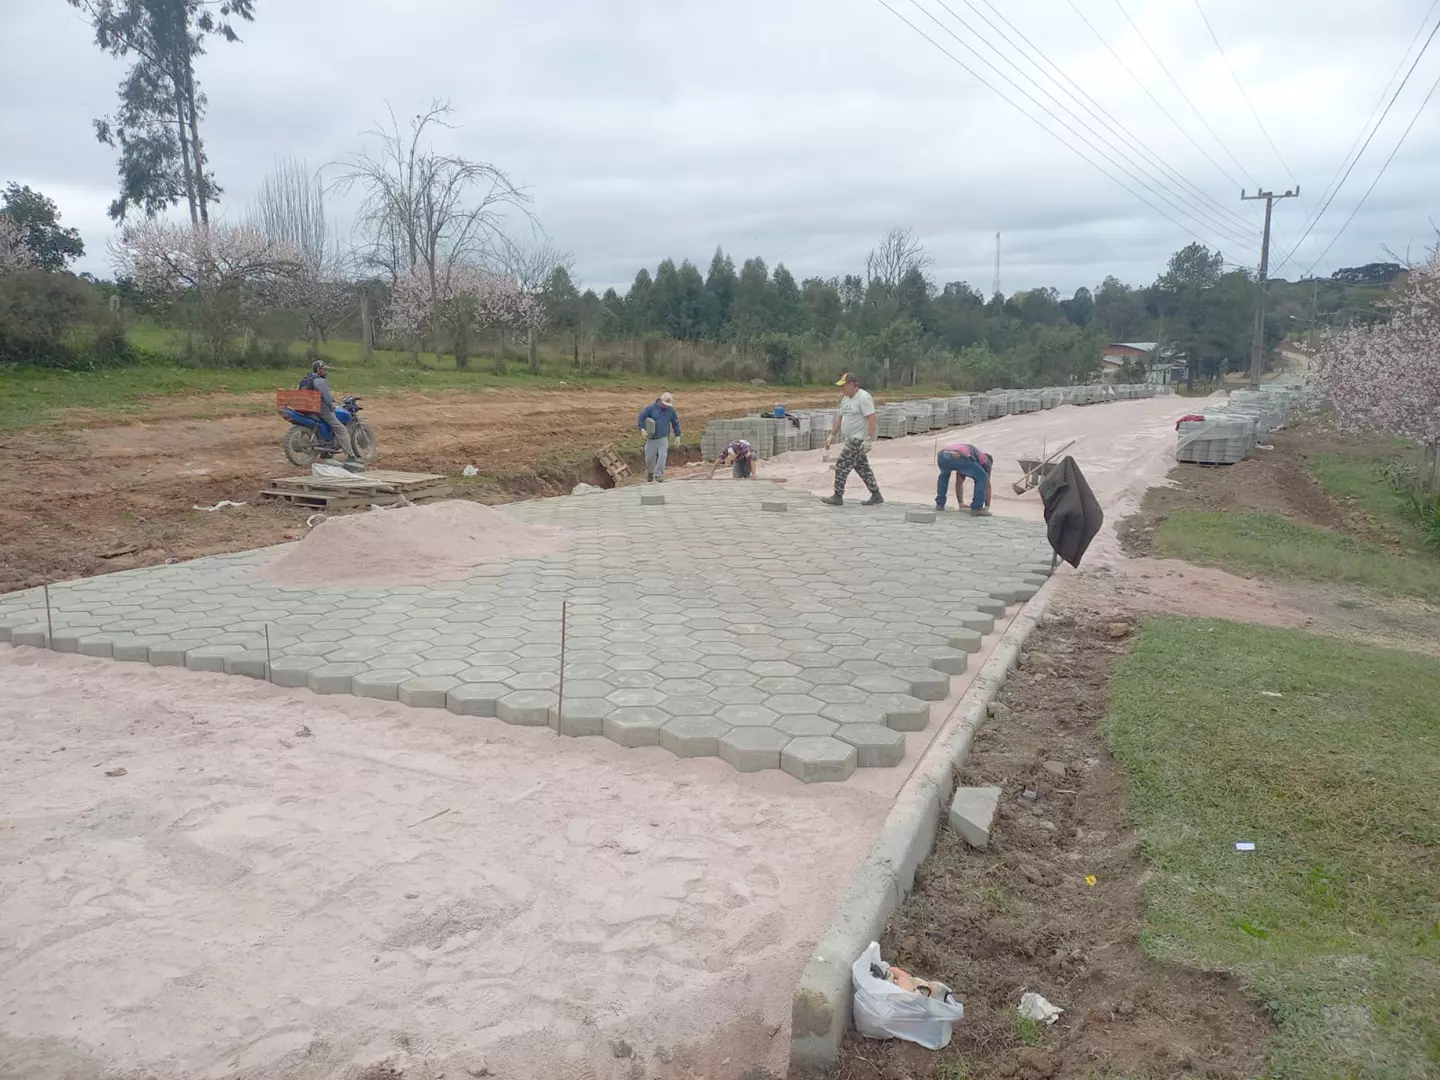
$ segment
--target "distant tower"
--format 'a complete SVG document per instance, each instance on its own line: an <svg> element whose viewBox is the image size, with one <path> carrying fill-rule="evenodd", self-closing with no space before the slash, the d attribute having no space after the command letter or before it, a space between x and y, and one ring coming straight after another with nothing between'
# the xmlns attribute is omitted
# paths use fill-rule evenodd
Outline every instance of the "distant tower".
<svg viewBox="0 0 1440 1080"><path fill-rule="evenodd" d="M1001 233L997 231L995 235L996 248L995 255L995 271L992 288L992 296L999 294L1001 290L1000 263L1001 261Z"/></svg>

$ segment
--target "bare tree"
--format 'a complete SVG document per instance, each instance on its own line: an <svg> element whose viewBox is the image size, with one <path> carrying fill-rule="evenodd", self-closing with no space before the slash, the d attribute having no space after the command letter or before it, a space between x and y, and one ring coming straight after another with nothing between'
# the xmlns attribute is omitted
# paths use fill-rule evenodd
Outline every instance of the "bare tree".
<svg viewBox="0 0 1440 1080"><path fill-rule="evenodd" d="M280 159L260 185L249 206L247 226L277 244L283 244L301 255L302 267L293 284L293 299L306 318L306 335L313 348L316 342L327 342L332 331L351 315L357 297L349 282L350 260L331 229L326 214L324 189L318 174L312 171L306 162L289 157Z"/></svg>
<svg viewBox="0 0 1440 1080"><path fill-rule="evenodd" d="M388 127L378 126L364 133L373 144L341 162L332 190L345 194L357 189L362 195L357 221L365 237L365 259L388 276L392 286L413 272L422 274L434 308L448 292L450 277L458 265L485 266L502 265L507 245L504 228L513 212L529 218L529 197L496 165L436 151L429 141L438 130L449 129L450 103L435 101L403 130L391 109Z"/></svg>
<svg viewBox="0 0 1440 1080"><path fill-rule="evenodd" d="M528 363L531 374L539 374L537 334L548 313L547 294L549 286L557 270L563 269L568 273L573 267L573 256L543 242L528 246L512 244L506 246L505 267L514 278L521 294L533 300L529 317L524 322L527 335Z"/></svg>
<svg viewBox="0 0 1440 1080"><path fill-rule="evenodd" d="M868 254L866 261L868 284L879 284L888 293L893 293L907 274L916 270L924 270L932 261L915 235L913 229L896 227L890 230L880 244Z"/></svg>

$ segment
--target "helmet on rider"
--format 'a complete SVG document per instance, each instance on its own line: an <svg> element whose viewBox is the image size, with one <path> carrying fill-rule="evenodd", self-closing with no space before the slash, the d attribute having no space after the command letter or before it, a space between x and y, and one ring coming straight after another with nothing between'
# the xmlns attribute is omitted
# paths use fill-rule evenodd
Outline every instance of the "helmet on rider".
<svg viewBox="0 0 1440 1080"><path fill-rule="evenodd" d="M327 367L325 361L321 359L315 359L311 365L311 372L317 375L324 376L327 371Z"/></svg>

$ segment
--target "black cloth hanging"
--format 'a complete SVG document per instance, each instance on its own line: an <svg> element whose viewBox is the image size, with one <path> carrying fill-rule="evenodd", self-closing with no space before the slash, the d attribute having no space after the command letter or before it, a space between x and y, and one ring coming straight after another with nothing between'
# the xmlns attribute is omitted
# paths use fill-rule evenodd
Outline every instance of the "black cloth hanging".
<svg viewBox="0 0 1440 1080"><path fill-rule="evenodd" d="M1104 513L1073 457L1067 456L1044 476L1040 485L1049 542L1056 553L1070 565L1077 567L1086 550L1103 525Z"/></svg>

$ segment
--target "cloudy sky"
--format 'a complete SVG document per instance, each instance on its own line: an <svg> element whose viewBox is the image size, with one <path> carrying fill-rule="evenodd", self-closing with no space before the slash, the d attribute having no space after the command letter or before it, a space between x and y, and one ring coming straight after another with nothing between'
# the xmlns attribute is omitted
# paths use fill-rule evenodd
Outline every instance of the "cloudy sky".
<svg viewBox="0 0 1440 1080"><path fill-rule="evenodd" d="M1440 40L1425 54L1367 151L1304 241L1306 228L1401 61L1407 69L1436 20L1432 0L1367 0L1361 17L1349 0L1200 0L1229 61L1279 151L1268 145L1192 0L945 0L883 0L975 71L966 71L876 0L291 0L259 0L242 44L213 43L197 69L211 105L202 133L233 219L278 155L296 155L317 168L363 146L362 132L391 106L404 119L438 97L454 103L459 128L445 136L444 148L500 165L532 194L534 211L555 245L572 253L584 284L625 286L640 266L689 257L704 269L715 247L786 263L798 277L860 270L866 252L892 225L913 226L934 260L935 277L990 288L997 230L1001 231L1003 291L1053 284L1066 293L1112 274L1138 285L1154 280L1170 252L1197 238L1244 266L1258 262L1260 204L1239 201L1240 188L1302 186L1302 198L1276 203L1273 266L1300 242L1279 276L1323 273L1428 243L1440 168L1440 98L1419 110L1440 74ZM114 152L94 141L90 120L111 111L123 65L96 50L88 27L64 0L0 0L0 40L11 42L0 76L0 179L24 182L49 194L88 243L83 269L108 274L106 207L115 194ZM1367 202L1327 254L1323 253L1418 112L1417 122ZM977 74L1085 152L1089 164L976 78ZM1083 106L1006 45L997 27L1027 49ZM971 47L1060 118L1050 118L965 47ZM345 223L349 207L336 200L330 209Z"/></svg>

